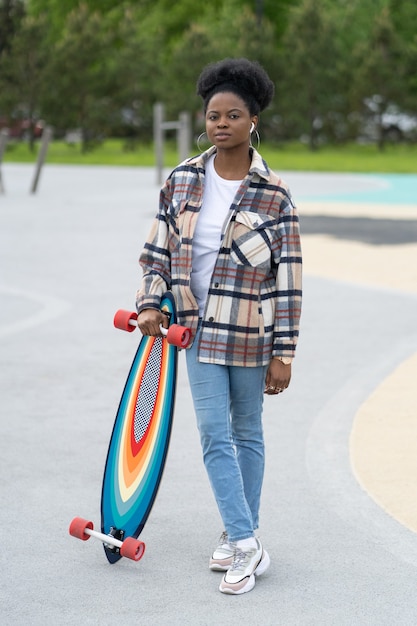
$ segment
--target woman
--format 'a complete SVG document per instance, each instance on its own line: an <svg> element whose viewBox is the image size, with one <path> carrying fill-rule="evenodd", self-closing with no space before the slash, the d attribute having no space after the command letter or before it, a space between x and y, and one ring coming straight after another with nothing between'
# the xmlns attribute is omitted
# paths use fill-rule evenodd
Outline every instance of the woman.
<svg viewBox="0 0 417 626"><path fill-rule="evenodd" d="M144 274L141 288L137 295L138 325L143 334L160 336L160 324L167 326L165 316L158 310L161 297L168 288L175 295L178 311L178 322L192 329L193 343L186 352L188 372L206 468L225 529L209 563L210 569L224 572L219 590L228 594L242 594L254 588L255 578L268 568L270 560L257 535L261 491L264 469L264 448L262 422L263 393L274 396L286 390L291 380L291 365L296 346L301 308L301 255L297 214L287 187L269 168L251 144L251 136L257 127L260 113L271 101L274 90L273 84L261 66L245 59L226 59L206 67L198 79L197 92L203 99L208 140L213 144L206 152L179 165L172 173L161 190L159 211L140 259Z"/></svg>

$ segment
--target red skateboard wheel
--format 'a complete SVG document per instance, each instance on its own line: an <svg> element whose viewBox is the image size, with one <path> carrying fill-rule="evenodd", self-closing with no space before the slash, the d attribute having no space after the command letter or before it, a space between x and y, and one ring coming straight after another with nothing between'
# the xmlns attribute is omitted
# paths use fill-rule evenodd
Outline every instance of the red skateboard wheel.
<svg viewBox="0 0 417 626"><path fill-rule="evenodd" d="M92 522L79 517L75 517L72 521L69 528L69 534L74 537L80 539L84 541L90 539L90 535L84 532L87 528L93 530L94 526Z"/></svg>
<svg viewBox="0 0 417 626"><path fill-rule="evenodd" d="M168 329L167 337L167 341L171 344L178 347L182 348L186 348L190 341L191 336L191 332L189 328L181 326L176 324L172 324Z"/></svg>
<svg viewBox="0 0 417 626"><path fill-rule="evenodd" d="M189 328L176 324L172 324L168 329L164 329L161 324L161 331L163 335L167 337L168 342L173 345L180 348L186 348L190 342L191 336L191 332ZM117 311L114 317L114 326L119 329L129 332L134 331L137 326L136 322L138 317L137 313L121 309Z"/></svg>
<svg viewBox="0 0 417 626"><path fill-rule="evenodd" d="M143 557L145 550L145 543L132 537L127 537L123 542L120 548L120 552L121 556L131 559L135 561L139 561Z"/></svg>
<svg viewBox="0 0 417 626"><path fill-rule="evenodd" d="M137 313L125 310L118 310L114 317L114 326L119 329L129 332L133 332L136 327L136 323L132 325L131 321L136 322L137 318Z"/></svg>

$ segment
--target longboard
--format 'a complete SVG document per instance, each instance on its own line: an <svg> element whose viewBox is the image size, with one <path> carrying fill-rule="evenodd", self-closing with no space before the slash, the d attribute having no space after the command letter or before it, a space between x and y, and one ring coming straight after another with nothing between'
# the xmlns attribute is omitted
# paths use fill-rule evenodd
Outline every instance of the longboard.
<svg viewBox="0 0 417 626"><path fill-rule="evenodd" d="M177 347L187 347L190 339L190 330L176 324L175 302L171 293L167 292L161 300L161 309L169 318L170 324L167 331L161 328L166 337L143 336L136 353L127 378L115 420L108 450L103 479L101 501L101 532L95 531L91 521L75 517L70 526L70 534L84 541L92 536L102 540L107 559L112 565L123 556L139 561L145 550L145 544L137 539L143 530L155 500L161 479L169 446L175 398L177 367ZM117 311L113 324L122 330L133 331L136 327L137 314L129 311Z"/></svg>

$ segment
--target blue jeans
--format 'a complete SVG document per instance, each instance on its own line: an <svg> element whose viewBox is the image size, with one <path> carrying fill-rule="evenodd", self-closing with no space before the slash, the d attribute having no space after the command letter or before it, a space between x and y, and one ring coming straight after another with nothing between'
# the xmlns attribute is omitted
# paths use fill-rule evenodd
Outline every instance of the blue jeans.
<svg viewBox="0 0 417 626"><path fill-rule="evenodd" d="M201 442L204 462L224 526L228 534L229 541L233 542L253 536L258 527L260 500L264 471L264 446L262 420L263 392L267 367L240 367L201 363L197 359L198 333L192 347L186 351L187 368Z"/></svg>

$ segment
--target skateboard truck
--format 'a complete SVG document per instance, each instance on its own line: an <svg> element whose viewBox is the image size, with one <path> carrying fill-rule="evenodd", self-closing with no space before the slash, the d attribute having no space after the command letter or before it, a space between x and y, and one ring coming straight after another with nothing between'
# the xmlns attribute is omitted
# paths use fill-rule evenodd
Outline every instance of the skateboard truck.
<svg viewBox="0 0 417 626"><path fill-rule="evenodd" d="M119 530L112 526L107 536L117 540L123 543L124 538L125 534L124 530L121 529ZM104 543L105 547L106 547L112 552L118 554L120 553L120 547L115 545L112 543Z"/></svg>
<svg viewBox="0 0 417 626"><path fill-rule="evenodd" d="M186 348L190 342L191 336L191 330L188 328L177 324L173 324L167 329L161 326L160 327L161 333L167 340L171 344L179 348ZM119 309L114 316L114 326L119 329L129 332L133 332L137 326L137 320L138 314L135 312Z"/></svg>
<svg viewBox="0 0 417 626"><path fill-rule="evenodd" d="M116 529L112 527L109 534L105 534L94 530L93 522L77 517L72 520L69 529L70 535L83 541L87 541L90 537L94 537L98 539L109 549L114 553L118 553L122 556L138 562L143 557L145 550L145 543L133 537L128 537L124 538L124 531Z"/></svg>

